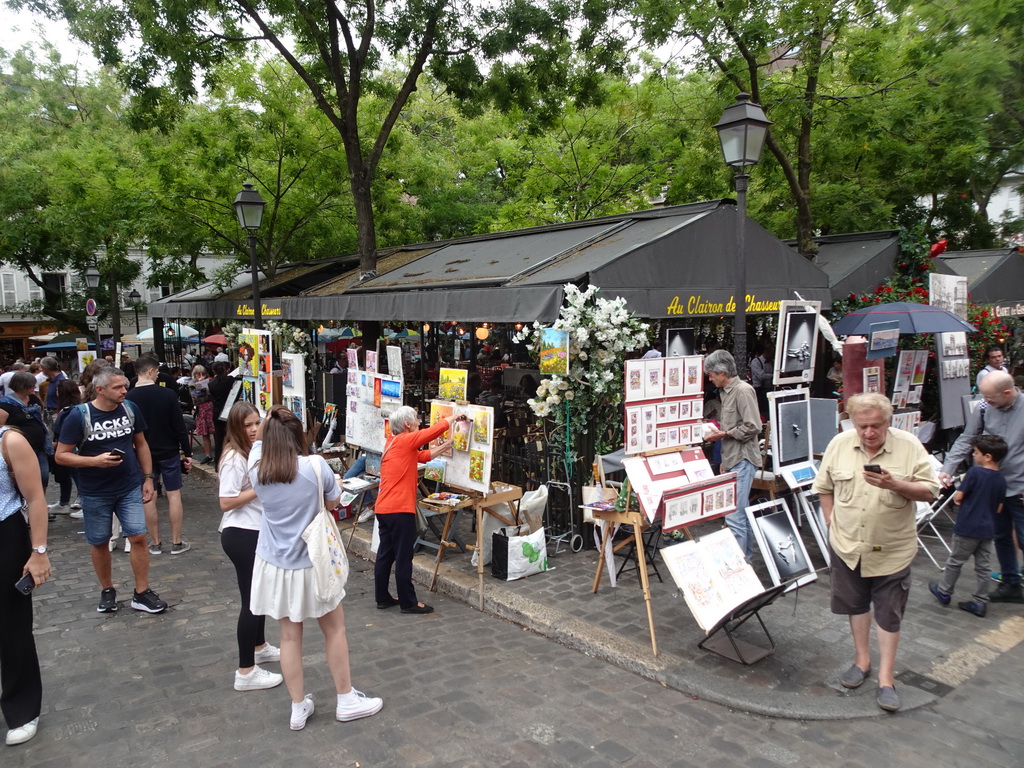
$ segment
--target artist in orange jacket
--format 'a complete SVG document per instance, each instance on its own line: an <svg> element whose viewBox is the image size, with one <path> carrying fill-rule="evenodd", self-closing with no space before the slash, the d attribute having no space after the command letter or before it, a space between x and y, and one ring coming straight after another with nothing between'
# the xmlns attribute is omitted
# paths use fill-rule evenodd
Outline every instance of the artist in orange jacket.
<svg viewBox="0 0 1024 768"><path fill-rule="evenodd" d="M393 435L387 442L381 459L380 490L374 507L379 529L379 542L374 572L375 578L375 596L378 610L399 605L402 613L415 614L430 614L434 608L417 600L412 580L412 562L414 545L417 537L415 516L418 473L417 462L427 462L451 447L451 440L424 451L421 447L448 431L451 426L448 419L442 419L428 429L419 429L419 420L416 410L408 406L402 406L389 417ZM389 593L390 574L394 564L398 599ZM469 417L461 413L453 421L467 421Z"/></svg>

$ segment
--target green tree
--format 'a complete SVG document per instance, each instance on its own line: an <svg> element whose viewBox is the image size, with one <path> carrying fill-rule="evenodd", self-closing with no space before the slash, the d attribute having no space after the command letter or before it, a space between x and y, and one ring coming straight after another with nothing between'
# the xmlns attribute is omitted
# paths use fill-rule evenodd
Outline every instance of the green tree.
<svg viewBox="0 0 1024 768"><path fill-rule="evenodd" d="M314 107L301 81L279 58L258 66L245 62L221 68L217 75L218 85L203 102L186 107L165 137L147 145L147 159L161 180L160 205L166 216L188 223L172 233L181 240L158 236L150 242L150 248L165 270L176 264L179 254L190 254L189 267L196 272L195 259L204 249L234 253L238 257L221 271L233 274L250 260L245 233L238 225L232 203L242 179L253 179L267 203L262 225L256 236L259 268L271 278L283 264L353 252L356 244L351 199L340 180L345 174L344 157L337 134L324 115Z"/></svg>
<svg viewBox="0 0 1024 768"><path fill-rule="evenodd" d="M530 106L543 112L557 111L567 88L586 94L594 73L583 69L576 84L569 81L564 63L569 58L571 5L560 0L506 0L486 5L428 0L305 3L298 0L201 2L188 0L8 0L15 6L66 18L74 35L92 44L101 62L118 66L130 88L139 96L139 115L149 120L176 116L179 97L194 98L199 74L208 87L215 81L219 65L258 42L273 48L294 69L340 136L347 163L348 181L355 212L361 268L366 275L374 274L376 242L372 189L385 147L423 72L427 69L460 100L488 99L502 107ZM589 15L577 36L581 44L608 60L620 45L598 46L597 31L606 20L603 12ZM361 107L366 96L375 95L383 109L373 121ZM381 73L404 67L398 84Z"/></svg>
<svg viewBox="0 0 1024 768"><path fill-rule="evenodd" d="M46 61L38 62L26 51L0 59L0 70L7 72L0 94L0 221L0 262L17 266L42 290L43 298L39 305L25 308L42 312L66 324L84 328L83 300L73 298L80 286L72 285L69 293L61 293L43 279L43 272L68 270L79 275L95 263L106 281L107 294L98 297L102 316L109 312L117 332L119 300L117 287L137 278L140 267L127 252L145 239L154 210L151 195L154 187L141 162L135 135L118 124L122 94L114 81L103 73L85 78L75 67L63 65L54 49L45 47Z"/></svg>

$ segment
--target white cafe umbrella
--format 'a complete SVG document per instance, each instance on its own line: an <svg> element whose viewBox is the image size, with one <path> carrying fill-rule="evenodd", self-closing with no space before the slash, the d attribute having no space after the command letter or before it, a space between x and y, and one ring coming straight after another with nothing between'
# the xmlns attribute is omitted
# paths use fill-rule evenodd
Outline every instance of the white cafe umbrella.
<svg viewBox="0 0 1024 768"><path fill-rule="evenodd" d="M180 338L183 340L198 336L199 331L185 324L171 323L166 325L164 329L165 339L170 338ZM149 328L140 332L137 336L138 339L144 341L153 341L153 329ZM167 336L167 328L174 328L174 336Z"/></svg>

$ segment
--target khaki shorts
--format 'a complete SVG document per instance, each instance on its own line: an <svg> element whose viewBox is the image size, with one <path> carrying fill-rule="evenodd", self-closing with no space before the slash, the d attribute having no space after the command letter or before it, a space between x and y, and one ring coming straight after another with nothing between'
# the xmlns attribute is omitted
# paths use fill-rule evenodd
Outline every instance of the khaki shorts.
<svg viewBox="0 0 1024 768"><path fill-rule="evenodd" d="M911 567L891 575L872 577L861 577L859 562L856 568L851 570L839 556L831 551L831 609L833 613L843 615L861 615L874 609L874 618L879 627L888 632L898 632L907 602L911 580Z"/></svg>

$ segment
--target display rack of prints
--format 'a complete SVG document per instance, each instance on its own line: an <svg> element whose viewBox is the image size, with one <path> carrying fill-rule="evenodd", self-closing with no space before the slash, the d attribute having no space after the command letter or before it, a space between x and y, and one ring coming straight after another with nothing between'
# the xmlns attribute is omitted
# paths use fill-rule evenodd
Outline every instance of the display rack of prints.
<svg viewBox="0 0 1024 768"><path fill-rule="evenodd" d="M662 515L662 527L666 530L685 526L697 521L721 516L736 509L735 473L715 475L700 447L648 456L635 456L624 459L623 463L633 491L639 500L641 509L650 522Z"/></svg>
<svg viewBox="0 0 1024 768"><path fill-rule="evenodd" d="M458 423L436 440L435 446L448 439L453 439L453 446L445 453L435 459L444 462L444 483L454 488L487 494L490 489L490 479L493 454L493 437L494 409L488 406L464 405L442 400L431 400L429 421L430 426L444 418L450 419L464 412L471 421Z"/></svg>
<svg viewBox="0 0 1024 768"><path fill-rule="evenodd" d="M382 453L387 439L391 435L389 419L392 413L402 405L401 381L383 374L349 369L346 387L345 439L348 443L376 453Z"/></svg>
<svg viewBox="0 0 1024 768"><path fill-rule="evenodd" d="M305 356L301 354L282 352L281 371L283 404L299 417L305 427L306 426L305 409L308 403L306 393Z"/></svg>
<svg viewBox="0 0 1024 768"><path fill-rule="evenodd" d="M239 365L243 380L243 397L256 406L261 416L265 416L274 402L273 386L274 376L272 348L270 331L247 328L243 328L239 340Z"/></svg>
<svg viewBox="0 0 1024 768"><path fill-rule="evenodd" d="M703 358L698 356L625 361L625 453L630 456L653 451L685 447L702 441L700 423L703 417Z"/></svg>

